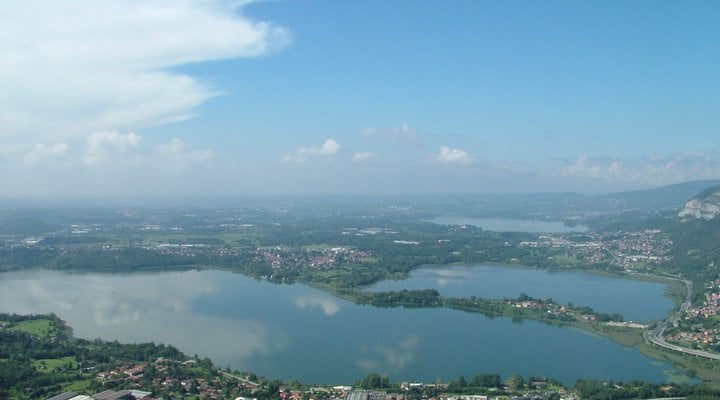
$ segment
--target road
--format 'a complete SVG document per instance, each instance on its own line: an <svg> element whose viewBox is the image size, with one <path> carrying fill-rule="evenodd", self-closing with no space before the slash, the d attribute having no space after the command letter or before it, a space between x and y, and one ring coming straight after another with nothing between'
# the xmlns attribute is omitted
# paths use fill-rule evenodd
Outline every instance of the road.
<svg viewBox="0 0 720 400"><path fill-rule="evenodd" d="M667 343L664 338L664 333L669 325L676 325L691 305L692 293L693 286L691 281L675 277L670 279L673 279L684 282L686 286L687 292L686 298L679 308L677 312L670 316L665 320L661 322L654 328L646 333L645 337L651 342L659 346L675 351L697 356L716 360L720 360L720 355L700 350L691 349Z"/></svg>
<svg viewBox="0 0 720 400"><path fill-rule="evenodd" d="M253 382L243 377L233 374L220 370L219 372L225 376L229 377L234 378L246 384L249 384L254 385L259 387L260 385L259 383Z"/></svg>

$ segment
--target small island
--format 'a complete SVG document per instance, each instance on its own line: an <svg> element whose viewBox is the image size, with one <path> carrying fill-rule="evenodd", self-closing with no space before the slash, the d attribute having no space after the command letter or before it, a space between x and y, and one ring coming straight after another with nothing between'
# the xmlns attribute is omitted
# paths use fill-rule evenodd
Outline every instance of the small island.
<svg viewBox="0 0 720 400"><path fill-rule="evenodd" d="M183 269L221 269L280 284L303 283L356 303L379 307L446 308L492 316L528 319L586 330L638 348L643 353L672 363L689 375L720 388L720 372L716 365L720 348L718 312L720 308L720 275L713 266L720 265L720 256L714 247L720 240L720 227L715 219L680 217L669 213L628 213L624 211L599 212L593 203L592 212L564 211L555 216L555 221L573 221L591 229L580 232L540 233L487 231L471 225L442 225L429 222L439 204L431 203L417 208L361 202L342 213L331 213L332 205L312 203L290 206L285 201L237 208L206 209L200 208L159 210L139 208L131 210L100 210L91 219L78 210L66 209L43 211L53 217L40 219L26 211L6 212L0 219L3 237L0 253L2 271L39 269L81 272L169 271ZM432 289L368 292L365 288L382 280L403 279L420 267L430 265L473 265L487 262L553 271L577 271L664 282L668 285L668 295L677 303L677 309L664 320L641 324L625 321L619 313L598 313L584 305L562 304L521 294L517 298L447 297Z"/></svg>

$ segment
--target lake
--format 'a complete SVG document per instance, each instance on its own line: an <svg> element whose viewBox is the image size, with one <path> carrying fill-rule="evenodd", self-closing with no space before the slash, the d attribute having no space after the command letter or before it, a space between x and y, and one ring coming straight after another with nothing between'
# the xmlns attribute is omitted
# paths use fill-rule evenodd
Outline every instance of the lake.
<svg viewBox="0 0 720 400"><path fill-rule="evenodd" d="M474 266L431 266L414 270L408 279L400 281L384 281L370 287L369 291L390 291L406 289L437 289L441 295L453 297L516 298L523 293L535 298L550 298L559 303L591 307L598 312L611 313L619 312L626 320L643 321L663 320L674 307L674 303L664 295L667 285L662 283L634 280L582 272L560 272L495 264L483 264Z"/></svg>
<svg viewBox="0 0 720 400"><path fill-rule="evenodd" d="M456 217L438 217L429 221L442 225L470 225L479 227L486 231L509 232L549 233L560 233L581 232L588 231L587 227L578 225L573 227L566 226L563 222L553 222L533 220L527 220L507 218L478 218Z"/></svg>
<svg viewBox="0 0 720 400"><path fill-rule="evenodd" d="M509 318L489 318L478 314L442 309L387 309L356 305L304 285L277 285L224 271L194 270L155 273L85 274L44 271L4 273L0 282L0 307L4 312L25 313L55 313L70 324L78 337L133 342L151 341L172 344L188 354L211 358L217 366L251 371L267 377L315 383L351 383L371 372L389 375L392 381L404 380L433 382L438 378L448 381L461 375L496 372L507 377L517 372L526 376L547 376L571 385L579 378L664 381L676 370L666 363L653 360L633 349L585 332L527 320L516 322ZM645 282L630 281L632 285L644 286Z"/></svg>

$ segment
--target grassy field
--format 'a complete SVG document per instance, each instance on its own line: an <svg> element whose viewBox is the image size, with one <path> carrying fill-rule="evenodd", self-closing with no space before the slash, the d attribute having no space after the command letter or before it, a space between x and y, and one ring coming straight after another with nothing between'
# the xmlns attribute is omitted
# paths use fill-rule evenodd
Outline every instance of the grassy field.
<svg viewBox="0 0 720 400"><path fill-rule="evenodd" d="M43 337L51 336L57 334L57 328L54 323L54 322L48 319L39 319L35 320L24 321L19 323L9 329L26 332L30 334L38 336Z"/></svg>
<svg viewBox="0 0 720 400"><path fill-rule="evenodd" d="M668 282L667 281L668 285L665 291L664 295L674 301L676 305L681 304L685 299L687 290L684 283L676 280L672 280Z"/></svg>
<svg viewBox="0 0 720 400"><path fill-rule="evenodd" d="M34 360L32 363L35 368L40 371L45 372L52 372L62 370L66 368L74 369L77 368L77 360L73 356L64 357L55 359L50 359Z"/></svg>
<svg viewBox="0 0 720 400"><path fill-rule="evenodd" d="M70 384L64 386L63 389L65 391L73 391L79 393L84 393L95 392L94 387L95 379L91 378L87 378L89 379L75 381Z"/></svg>
<svg viewBox="0 0 720 400"><path fill-rule="evenodd" d="M720 389L720 365L717 361L671 351L648 343L643 343L637 346L641 352L653 358L663 360L668 362L679 369L686 371L689 375L694 376L704 382L709 386L716 389Z"/></svg>
<svg viewBox="0 0 720 400"><path fill-rule="evenodd" d="M588 323L580 325L580 329L584 328L589 331L609 338L625 346L637 346L644 342L643 334L644 330L626 327L619 327L611 326L600 323Z"/></svg>
<svg viewBox="0 0 720 400"><path fill-rule="evenodd" d="M696 378L704 382L713 388L720 389L720 364L716 361L684 354L665 349L647 342L643 336L643 330L620 327L615 327L596 325L592 331L603 336L606 336L624 345L635 347L642 353L654 359L665 361L688 374L688 377L675 375L669 376L673 381L682 383L692 378Z"/></svg>

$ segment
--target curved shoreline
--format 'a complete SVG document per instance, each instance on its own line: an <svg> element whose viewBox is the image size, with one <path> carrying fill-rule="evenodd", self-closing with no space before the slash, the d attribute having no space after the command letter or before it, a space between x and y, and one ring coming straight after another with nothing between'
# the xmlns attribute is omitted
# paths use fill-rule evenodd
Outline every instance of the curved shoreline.
<svg viewBox="0 0 720 400"><path fill-rule="evenodd" d="M394 304L373 305L377 307L399 307L444 308L476 313L497 317L530 319L549 324L577 329L608 338L622 345L634 347L652 358L670 362L681 370L702 369L703 367L694 365L688 366L684 360L669 360L669 353L690 355L720 361L720 355L688 349L667 343L661 336L669 323L678 319L687 308L692 292L692 283L683 279L666 275L623 273L615 273L604 271L597 271L574 268L574 269L553 270L557 272L574 272L610 276L622 279L641 280L668 283L684 282L686 291L684 300L673 314L655 326L651 325L651 331L636 327L608 325L598 321L584 320L580 314L572 320L564 320L553 318L548 318L546 314L525 312L521 309L508 308L483 309L482 305L467 307L452 306L451 303L467 300L463 298L444 298L440 303L423 305L398 303ZM361 304L358 294L362 293L360 288L344 288L321 282L298 280L298 283L316 288L356 304ZM177 267L172 270L193 269L203 269L227 271L251 277L258 278L241 270L221 266L205 265L201 267L197 266ZM533 270L545 270L547 269L529 267L517 264L489 263L513 268ZM445 265L429 264L419 265L413 269L425 267L445 267L455 265L473 266L478 264L454 263ZM143 272L153 272L160 273L168 271L165 267L147 268ZM720 377L713 376L709 380L720 386ZM489 302L502 302L502 299L477 299ZM679 296L669 296L677 305ZM647 346L651 344L658 346L656 352ZM96 271L103 273L115 273L118 271Z"/></svg>
<svg viewBox="0 0 720 400"><path fill-rule="evenodd" d="M587 321L580 318L573 321L567 321L546 318L542 315L516 314L505 312L490 312L472 307L453 307L445 302L439 305L427 305L419 307L438 307L479 313L499 317L530 319L554 325L577 329L608 338L622 345L633 347L649 357L660 360L667 361L694 377L695 369L702 370L703 366L693 365L689 366L687 362L669 357L668 351L673 354L699 357L710 360L720 360L720 355L700 350L689 349L668 343L663 339L663 334L668 325L678 321L691 304L693 282L679 277L656 274L622 273L616 273L573 268L564 270L554 270L554 272L572 272L587 273L624 279L658 282L670 285L680 283L684 286L685 294L682 300L677 296L665 295L675 303L677 308L666 318L662 320L650 321L648 326L643 327L627 325L619 325L606 324L595 321ZM330 287L326 285L313 284L312 286L331 293L343 299L357 303L358 298L352 294L357 291ZM720 378L715 375L704 380L720 386ZM497 263L499 265L515 268L538 269L520 265ZM391 305L387 304L382 306L399 307L405 306L416 307L419 306L399 303ZM441 268L449 265L423 265L416 268L429 267L437 267ZM647 347L650 343L659 347L658 351L653 351ZM470 266L475 264L459 263L448 264ZM701 371L700 375L707 376L712 373L707 374ZM494 299L481 299L489 301Z"/></svg>

